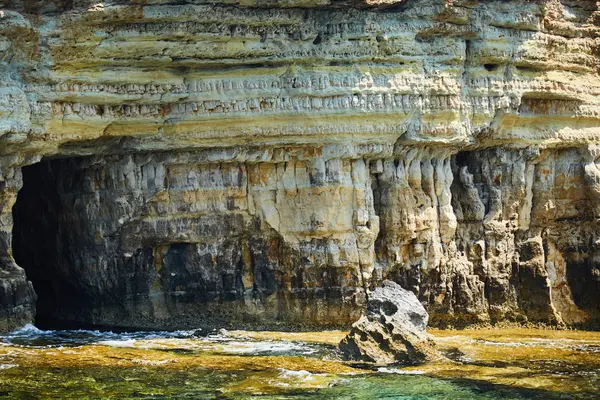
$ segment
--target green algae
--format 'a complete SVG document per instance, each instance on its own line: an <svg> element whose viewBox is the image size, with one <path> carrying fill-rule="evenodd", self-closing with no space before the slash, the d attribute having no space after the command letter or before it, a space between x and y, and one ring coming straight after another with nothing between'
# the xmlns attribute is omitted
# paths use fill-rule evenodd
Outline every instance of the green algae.
<svg viewBox="0 0 600 400"><path fill-rule="evenodd" d="M156 337L104 341L74 346L50 346L4 343L0 346L0 398L14 399L97 398L134 399L138 398L261 399L311 398L335 399L389 398L398 399L530 399L595 398L600 389L600 334L593 332L569 331L548 331L532 329L433 331L438 347L450 358L443 362L407 368L389 368L382 370L356 368L337 359L334 345L345 333L340 331L300 333L231 331L219 339ZM289 350L277 353L279 347Z"/></svg>

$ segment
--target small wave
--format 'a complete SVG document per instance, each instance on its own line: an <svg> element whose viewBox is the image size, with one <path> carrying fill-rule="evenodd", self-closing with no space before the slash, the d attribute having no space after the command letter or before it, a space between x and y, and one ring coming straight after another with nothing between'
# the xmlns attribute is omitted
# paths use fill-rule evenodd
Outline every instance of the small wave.
<svg viewBox="0 0 600 400"><path fill-rule="evenodd" d="M152 339L175 338L192 338L197 336L199 330L157 331L142 331L115 333L111 331L89 330L42 330L30 324L22 328L0 336L0 344L5 345L12 345L37 348L44 348L66 346L78 346L103 342L125 342L130 340L141 339L151 340Z"/></svg>
<svg viewBox="0 0 600 400"><path fill-rule="evenodd" d="M269 381L269 384L278 387L284 387L307 388L314 389L327 387L340 380L334 378L330 375L324 374L314 373L304 370L292 370L284 368L280 368L277 378Z"/></svg>
<svg viewBox="0 0 600 400"><path fill-rule="evenodd" d="M13 331L8 335L39 335L43 334L48 331L46 331L40 330L40 329L31 324L26 324L25 326L19 329Z"/></svg>
<svg viewBox="0 0 600 400"><path fill-rule="evenodd" d="M573 350L578 351L592 353L600 353L600 346L593 344L595 345L589 344L584 344L582 345L576 345L571 347Z"/></svg>
<svg viewBox="0 0 600 400"><path fill-rule="evenodd" d="M284 378L305 379L306 379L310 378L313 374L305 370L291 370L283 368L280 368L280 377Z"/></svg>
<svg viewBox="0 0 600 400"><path fill-rule="evenodd" d="M504 342L485 340L479 339L475 341L478 344L493 346L508 347L526 347L543 346L543 344L539 343L535 343L513 342Z"/></svg>
<svg viewBox="0 0 600 400"><path fill-rule="evenodd" d="M315 353L316 350L304 344L299 344L291 342L250 341L246 342L236 341L227 341L227 346L220 349L224 352L234 354L252 355L254 354L258 355L265 354L282 354L293 353L306 355Z"/></svg>
<svg viewBox="0 0 600 400"><path fill-rule="evenodd" d="M11 332L0 337L0 341L6 344L20 346L36 348L43 348L67 346L77 346L87 344L101 338L105 338L115 334L111 332L106 332L82 330L72 330L68 331L58 330L42 330L32 325L26 325L25 327Z"/></svg>
<svg viewBox="0 0 600 400"><path fill-rule="evenodd" d="M87 330L42 330L32 325L28 325L20 329L0 337L0 344L33 348L48 348L75 347L94 344L115 347L163 348L168 349L180 344L174 343L165 343L165 340L173 340L183 339L182 346L191 351L215 351L228 354L245 355L300 355L304 356L313 355L321 350L319 346L298 342L271 340L258 340L233 337L226 330L214 331L187 330L171 331L144 331L116 333L109 331Z"/></svg>
<svg viewBox="0 0 600 400"><path fill-rule="evenodd" d="M99 341L95 344L102 345L113 347L121 347L125 348L130 347L135 347L135 345L137 341L136 339L130 339L126 340L107 340Z"/></svg>
<svg viewBox="0 0 600 400"><path fill-rule="evenodd" d="M377 371L381 373L393 374L404 375L423 375L427 372L426 371L420 370L405 370L394 368L379 367Z"/></svg>
<svg viewBox="0 0 600 400"><path fill-rule="evenodd" d="M159 366L169 364L175 362L172 360L148 360L138 359L135 359L131 360L132 363L147 366Z"/></svg>

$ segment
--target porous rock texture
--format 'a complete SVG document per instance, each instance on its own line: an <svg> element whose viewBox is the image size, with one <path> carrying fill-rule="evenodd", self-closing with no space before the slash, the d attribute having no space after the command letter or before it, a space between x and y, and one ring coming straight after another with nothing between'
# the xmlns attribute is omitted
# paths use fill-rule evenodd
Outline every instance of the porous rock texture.
<svg viewBox="0 0 600 400"><path fill-rule="evenodd" d="M36 289L38 320L129 327L235 326L276 328L349 326L366 308L366 289L388 278L413 291L427 307L433 326L507 321L591 326L600 320L600 103L598 2L582 0L478 1L456 0L63 0L57 1L3 0L0 9L0 330L19 326L33 317Z"/></svg>
<svg viewBox="0 0 600 400"><path fill-rule="evenodd" d="M428 337L426 330L429 316L415 294L392 281L384 280L380 286L369 292L366 313L356 322L352 326L351 330L338 346L344 360L373 363L379 365L402 364L419 364L429 361L439 360L443 357L435 348L434 342Z"/></svg>

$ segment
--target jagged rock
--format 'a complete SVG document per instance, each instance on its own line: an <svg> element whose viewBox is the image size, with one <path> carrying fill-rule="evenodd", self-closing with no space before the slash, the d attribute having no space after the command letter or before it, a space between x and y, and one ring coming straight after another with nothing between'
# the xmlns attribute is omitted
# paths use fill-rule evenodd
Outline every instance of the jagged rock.
<svg viewBox="0 0 600 400"><path fill-rule="evenodd" d="M13 224L12 209L17 197L17 193L23 184L21 170L18 165L26 161L20 156L0 157L0 332L19 328L32 321L36 313L35 304L37 297L32 284L28 279L23 268L19 267L14 260L12 252L12 230ZM36 160L27 160L31 162Z"/></svg>
<svg viewBox="0 0 600 400"><path fill-rule="evenodd" d="M381 286L369 293L366 314L353 324L350 333L338 344L344 360L358 361L379 364L417 364L438 359L442 356L435 349L433 341L429 339L426 330L429 317L426 310L414 294L391 281L383 281Z"/></svg>

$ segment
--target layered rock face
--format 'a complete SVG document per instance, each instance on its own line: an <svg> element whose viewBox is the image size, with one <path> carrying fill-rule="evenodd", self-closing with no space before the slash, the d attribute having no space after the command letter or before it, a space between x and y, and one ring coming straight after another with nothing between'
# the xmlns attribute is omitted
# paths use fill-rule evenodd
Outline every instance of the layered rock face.
<svg viewBox="0 0 600 400"><path fill-rule="evenodd" d="M0 251L3 295L0 299L0 329L9 329L33 318L35 296L22 268L39 296L37 311L40 320L129 327L246 326L278 328L348 326L366 307L366 289L388 278L415 292L428 309L432 325L444 326L509 320L592 325L599 320L600 244L600 149L597 3L593 1L384 1L352 2L302 1L280 2L143 1L4 1L0 17Z"/></svg>
<svg viewBox="0 0 600 400"><path fill-rule="evenodd" d="M206 161L205 156L217 156L211 153L165 153L58 160L25 168L25 178L33 183L24 187L15 214L15 256L28 272L40 295L39 312L42 317L53 320L110 325L114 323L137 327L226 326L268 327L289 326L337 326L351 323L359 317L364 300L361 266L373 266L373 245L376 235L369 227L373 214L370 188L365 184L369 174L363 160L330 160L326 162L309 154L307 159L288 161L266 158L260 163L255 157L265 157L259 149L251 161ZM41 245L34 250L27 243L32 240Z"/></svg>

